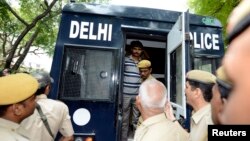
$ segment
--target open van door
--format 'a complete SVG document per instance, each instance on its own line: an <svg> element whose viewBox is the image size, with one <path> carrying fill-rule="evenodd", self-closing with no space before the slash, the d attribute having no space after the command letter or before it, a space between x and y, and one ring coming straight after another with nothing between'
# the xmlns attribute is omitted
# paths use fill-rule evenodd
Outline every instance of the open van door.
<svg viewBox="0 0 250 141"><path fill-rule="evenodd" d="M168 39L167 46L167 79L168 97L174 109L175 115L177 119L182 118L186 119L186 107L185 86L185 75L186 73L189 69L189 62L190 58L188 46L188 42L185 41L185 35L189 35L184 33L189 33L189 31L188 16L185 16L189 13L183 12L179 17L178 19L169 33L167 39Z"/></svg>

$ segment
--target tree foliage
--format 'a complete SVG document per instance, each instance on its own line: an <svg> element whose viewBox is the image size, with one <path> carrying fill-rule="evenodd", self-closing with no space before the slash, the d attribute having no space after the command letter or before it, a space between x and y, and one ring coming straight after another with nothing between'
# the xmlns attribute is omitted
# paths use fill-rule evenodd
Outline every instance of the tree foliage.
<svg viewBox="0 0 250 141"><path fill-rule="evenodd" d="M216 18L219 19L222 24L223 28L223 32L225 36L225 29L227 22L228 17L233 9L235 7L239 4L240 0L188 0L188 4L191 11L195 11L193 12L200 15L209 16L211 16Z"/></svg>
<svg viewBox="0 0 250 141"><path fill-rule="evenodd" d="M18 69L28 53L31 53L30 48L37 48L31 52L36 54L38 49L43 49L47 54L52 55L54 50L55 43L62 9L63 5L70 0L15 0L19 5L13 5L13 0L11 4L10 0L0 0L0 48L0 67L9 68L13 71L19 70ZM76 2L94 2L103 3L109 0L79 0Z"/></svg>

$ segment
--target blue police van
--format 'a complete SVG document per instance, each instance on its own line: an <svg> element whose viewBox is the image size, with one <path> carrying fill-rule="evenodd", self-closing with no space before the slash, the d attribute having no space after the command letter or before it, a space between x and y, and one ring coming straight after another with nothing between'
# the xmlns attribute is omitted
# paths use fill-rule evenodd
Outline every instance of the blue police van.
<svg viewBox="0 0 250 141"><path fill-rule="evenodd" d="M152 63L153 72L153 76L164 83L168 89L168 97L173 105L177 119L183 119L185 128L189 128L190 109L187 106L184 92L185 86L185 73L191 69L197 69L206 70L214 73L219 66L224 53L224 47L222 35L222 27L219 21L212 17L207 17L195 15L190 13L138 7L110 5L106 5L79 3L69 3L63 9L52 65L51 74L55 81L51 92L50 97L54 99L58 99L64 102L68 105L75 133L75 141L120 141L122 114L122 89L124 57L131 41L138 40L142 42L144 49L148 54Z"/></svg>

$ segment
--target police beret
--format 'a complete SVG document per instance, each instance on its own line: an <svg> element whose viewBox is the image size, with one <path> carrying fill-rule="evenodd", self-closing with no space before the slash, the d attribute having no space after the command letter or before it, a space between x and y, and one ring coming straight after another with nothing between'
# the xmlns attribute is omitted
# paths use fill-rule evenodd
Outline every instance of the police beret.
<svg viewBox="0 0 250 141"><path fill-rule="evenodd" d="M224 67L223 66L219 67L216 71L217 83L218 83L224 87L228 89L230 89L232 86L232 82L230 81L225 73Z"/></svg>
<svg viewBox="0 0 250 141"><path fill-rule="evenodd" d="M0 78L0 105L5 105L14 104L22 101L28 98L34 94L37 91L38 87L38 83L36 79L30 75L28 74L22 73L18 73L16 74L12 74L7 76L1 77Z"/></svg>
<svg viewBox="0 0 250 141"><path fill-rule="evenodd" d="M140 68L147 68L151 67L151 62L148 60L142 60L138 63L137 67Z"/></svg>
<svg viewBox="0 0 250 141"><path fill-rule="evenodd" d="M206 71L200 70L192 70L188 72L186 76L187 79L190 80L206 84L211 84L216 82L216 77L211 73Z"/></svg>

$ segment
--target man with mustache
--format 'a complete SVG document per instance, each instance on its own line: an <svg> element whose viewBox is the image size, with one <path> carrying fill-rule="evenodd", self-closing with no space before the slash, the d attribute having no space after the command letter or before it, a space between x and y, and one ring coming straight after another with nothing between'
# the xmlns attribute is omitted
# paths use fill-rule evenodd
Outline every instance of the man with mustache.
<svg viewBox="0 0 250 141"><path fill-rule="evenodd" d="M139 87L141 83L141 79L138 67L137 66L137 65L141 59L142 60L141 56L143 51L143 46L141 42L139 41L132 41L130 45L131 49L130 48L131 54L127 56L125 56L124 68L123 91L123 113L122 132L122 141L127 141L128 138L129 126L130 113L132 113L132 125L135 127L137 123L139 115L139 112L135 105L135 101L136 97L138 94Z"/></svg>
<svg viewBox="0 0 250 141"><path fill-rule="evenodd" d="M16 74L8 75L4 77L0 77L0 136L2 141L31 141L30 138L29 132L23 128L20 124L23 120L33 114L34 110L35 110L36 104L35 97L36 99L35 93L37 90L39 85L36 79L30 75L22 73L18 73Z"/></svg>

